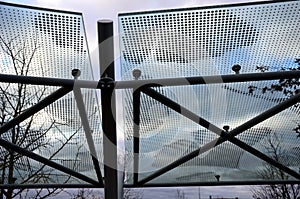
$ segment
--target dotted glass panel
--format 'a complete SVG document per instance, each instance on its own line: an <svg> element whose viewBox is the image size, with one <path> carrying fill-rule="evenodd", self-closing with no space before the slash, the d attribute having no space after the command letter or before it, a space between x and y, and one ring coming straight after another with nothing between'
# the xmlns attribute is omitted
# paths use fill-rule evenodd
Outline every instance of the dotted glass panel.
<svg viewBox="0 0 300 199"><path fill-rule="evenodd" d="M298 68L295 60L300 58L300 1L283 1L277 2L211 7L119 14L119 21L122 80L134 79L132 73L133 69L138 69L142 72L140 79L145 79L211 75L234 74L231 67L236 64L242 65L240 73L260 73L262 68L268 71L278 71L282 68ZM271 92L267 88L274 87L279 81L268 81L222 84L222 79L218 78L221 84L167 87L156 90L222 129L226 124L232 130L288 98L285 92L279 89ZM140 180L196 149L215 139L217 135L199 126L155 101L146 95L141 96L141 107L139 176ZM185 184L201 182L216 182L215 175L221 175L221 180L231 181L266 180L259 176L259 172L266 164L262 161L229 142L225 143L191 160L155 179L147 183L181 183ZM249 145L269 155L265 146L269 140L279 136L282 144L282 150L292 152L284 157L290 161L286 166L298 172L299 168L299 158L294 158L295 154L299 156L299 147L300 141L293 130L299 123L299 106L294 106L239 135L238 138ZM123 96L126 149L128 158L127 173L133 173L133 152L132 91L125 91ZM128 184L133 182L133 175L128 175ZM294 91L300 88L296 83ZM284 118L288 118L288 122L282 122ZM295 180L290 175L287 179Z"/></svg>
<svg viewBox="0 0 300 199"><path fill-rule="evenodd" d="M0 3L0 28L1 32L0 65L0 73L6 74L35 76L74 79L70 72L75 68L82 70L79 79L89 80L93 79L92 69L87 46L82 14L78 13L19 6L14 4L4 3ZM24 139L18 139L19 145L47 158L96 180L96 175L76 104L73 93L71 92L33 116L31 123L30 130L26 130L27 120L21 124L20 135L24 135ZM85 183L80 180L71 178L66 174L64 174L48 167L43 168L41 164L24 157L22 157L16 160L16 166L14 172L16 180L15 184L24 183L22 180L35 171L49 177L41 178L35 181L31 180L24 182L29 183ZM94 90L86 89L82 89L83 98L90 126L93 132L94 141L100 162L102 162L102 134L100 116L96 93ZM22 109L23 111L58 89L53 87L33 86L28 85L25 90L24 94L26 99ZM1 100L0 105L1 109L7 104L2 94L4 88L11 96L12 106L14 108L18 98L14 97L17 92L19 87L15 84L9 84L0 83L1 91ZM12 141L11 131L1 134L0 137L9 141ZM0 182L7 183L7 170L3 169L1 175L6 177ZM9 152L0 147L1 158L6 157ZM11 108L7 107L7 112L11 112ZM3 111L0 115L3 119ZM1 163L5 159L0 159ZM44 132L43 136L40 132Z"/></svg>

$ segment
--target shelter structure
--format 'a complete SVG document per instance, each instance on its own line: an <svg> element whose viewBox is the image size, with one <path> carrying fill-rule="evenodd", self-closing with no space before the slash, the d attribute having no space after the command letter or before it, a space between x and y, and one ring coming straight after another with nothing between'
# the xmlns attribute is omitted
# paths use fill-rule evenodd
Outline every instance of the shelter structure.
<svg viewBox="0 0 300 199"><path fill-rule="evenodd" d="M20 113L4 121L0 129L0 153L1 189L65 187L84 187L105 188L105 198L120 199L122 187L143 187L270 184L285 183L299 183L300 156L299 119L300 110L299 77L300 40L299 29L300 1L270 1L264 2L119 14L119 32L121 60L121 80L115 80L112 21L98 21L98 36L101 79L94 82L82 16L80 13L61 11L4 3L0 2L1 56L0 78L1 94L17 92L20 85L27 85L26 92L28 96L33 96ZM124 171L120 172L117 154L116 101L115 90L123 90L122 97L124 132L125 144L125 156ZM13 128L24 127L18 132L24 132L31 117L35 118L31 124L29 134L20 144L13 139ZM37 175L46 173L48 181L22 181L31 168ZM266 179L258 174L266 168L283 172L285 177L276 176ZM5 158L13 154L19 154L15 160L13 182L8 174L9 162ZM7 100L2 97L0 105L3 114L10 111L5 105ZM29 67L24 74L16 69L17 62ZM40 126L51 126L42 136ZM97 97L96 90L101 90L101 107ZM278 151L274 154L274 145ZM117 177L121 172L124 177Z"/></svg>

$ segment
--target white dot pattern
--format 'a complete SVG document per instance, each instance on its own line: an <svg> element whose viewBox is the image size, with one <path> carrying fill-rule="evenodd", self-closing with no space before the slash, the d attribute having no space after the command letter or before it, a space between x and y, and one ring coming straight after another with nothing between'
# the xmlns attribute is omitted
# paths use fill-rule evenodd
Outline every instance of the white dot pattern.
<svg viewBox="0 0 300 199"><path fill-rule="evenodd" d="M140 69L142 74L141 79L163 78L208 75L233 74L232 66L236 64L241 65L241 73L258 73L257 66L268 66L269 71L277 71L284 67L288 68L296 66L294 62L300 55L300 1L283 1L252 4L183 9L119 14L119 21L121 61L122 80L132 79L132 69ZM250 94L249 85L258 88L270 86L278 81L253 82L179 87L167 87L156 90L163 94L222 129L223 125L229 125L231 130L272 107L287 98L280 92L269 92L264 94L258 89ZM152 98L142 95L141 102L140 156L139 161L139 180L218 137L217 135L197 125L162 105L157 105ZM230 143L225 143L213 149L151 181L149 183L187 183L216 181L215 175L221 175L221 180L235 181L258 180L257 171L262 168L262 161ZM284 150L290 151L293 155L289 157L289 167L298 171L299 158L292 158L297 152L297 147L300 143L292 129L297 125L299 118L299 106L288 109L239 135L238 138L253 147L267 153L262 146L271 135L277 134L281 136ZM133 150L132 96L131 91L125 91L124 96L124 116L126 141L125 145L129 160L127 167L129 173L133 171L132 156ZM290 122L281 122L286 116ZM129 176L127 181L132 182L132 178Z"/></svg>
<svg viewBox="0 0 300 199"><path fill-rule="evenodd" d="M60 11L23 6L5 3L0 3L0 23L1 37L5 43L9 43L14 49L23 49L19 52L24 53L26 62L29 63L29 57L33 55L27 75L36 76L62 78L73 79L71 73L72 69L76 68L81 70L81 75L78 79L93 80L92 69L87 47L87 44L82 15L80 13ZM97 179L86 140L78 110L75 101L73 93L71 92L35 115L35 119L32 125L31 139L36 138L35 132L42 128L48 127L51 122L55 121L56 123L40 141L47 144L47 148L40 147L34 150L34 152L81 173L93 179ZM96 94L94 90L82 89L83 98L88 116L100 162L102 162L102 134L99 110ZM17 179L21 179L28 174L27 171L30 166L34 171L40 168L42 164L25 158L18 159L16 170ZM11 74L17 74L13 69L13 62L10 56L1 47L0 52L0 73ZM50 171L51 183L65 183L69 176L46 166L41 172L46 174ZM25 109L39 101L35 95L41 93L43 86L28 86L27 91L31 101L23 108ZM59 88L47 87L42 98ZM71 178L67 183L86 183L75 178ZM30 139L22 143L23 148L30 142ZM6 153L5 149L0 147L0 154ZM10 136L8 133L2 136L10 140ZM68 143L61 149L62 144L69 139ZM10 84L10 91L14 91L15 87ZM7 84L0 83L1 88L5 88ZM31 150L38 145L38 141L36 144L31 146ZM45 183L42 178L41 181L36 183ZM16 183L21 183L21 181L16 181Z"/></svg>

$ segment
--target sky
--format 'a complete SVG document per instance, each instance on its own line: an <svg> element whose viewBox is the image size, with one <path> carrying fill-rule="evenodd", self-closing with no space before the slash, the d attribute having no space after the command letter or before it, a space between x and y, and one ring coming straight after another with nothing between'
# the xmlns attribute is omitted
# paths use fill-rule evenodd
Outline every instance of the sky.
<svg viewBox="0 0 300 199"><path fill-rule="evenodd" d="M243 189L237 186L228 186L224 187L199 187L201 188L196 187L166 188L149 188L142 190L135 189L134 191L136 191L142 194L143 198L144 199L153 199L153 193L155 193L155 199L169 199L176 198L177 190L181 191L179 192L184 192L186 199L198 199L199 197L199 191L200 193L200 198L203 199L207 199L211 196L213 198L234 198L238 197L240 199L246 199L251 198L251 192L249 192L250 187L246 187ZM64 192L60 194L60 199L69 199L70 195ZM104 194L102 193L104 192L93 189L92 192L95 195L100 194ZM72 194L77 192L75 191L77 190L68 190L68 192Z"/></svg>
<svg viewBox="0 0 300 199"><path fill-rule="evenodd" d="M91 55L92 63L94 68L97 68L97 61L98 57L97 48L97 21L103 19L109 19L114 21L114 31L116 36L118 34L117 19L118 13L155 10L166 9L190 7L199 7L203 6L249 2L257 2L263 0L86 0L82 1L66 0L4 0L4 2L16 3L21 4L34 6L54 9L72 11L83 13L83 15L86 31L89 48ZM211 193L214 197L218 196L227 197L251 198L251 192L249 191L249 187L202 187L201 191L203 198L207 198ZM161 196L155 198L170 198L176 191L170 188L168 192L164 189L157 189L154 191L148 188L144 193L146 199L149 194L154 193ZM192 198L198 194L198 189L185 189L188 197Z"/></svg>

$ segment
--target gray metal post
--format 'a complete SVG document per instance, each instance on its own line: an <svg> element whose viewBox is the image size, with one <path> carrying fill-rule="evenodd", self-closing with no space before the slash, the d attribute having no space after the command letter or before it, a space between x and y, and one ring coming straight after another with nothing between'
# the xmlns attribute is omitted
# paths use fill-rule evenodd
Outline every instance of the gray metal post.
<svg viewBox="0 0 300 199"><path fill-rule="evenodd" d="M115 72L114 71L114 53L113 30L113 22L109 20L99 20L98 23L98 35L99 55L100 63L101 81L106 82L101 89L102 125L104 135L103 136L104 167L104 191L105 199L118 199L118 176L117 145L116 122L114 117L116 114L116 104L115 95L113 91L114 89Z"/></svg>
<svg viewBox="0 0 300 199"><path fill-rule="evenodd" d="M140 118L140 89L138 89L133 92L133 118L134 122L133 131L134 136L133 139L134 159L134 170L133 168L134 174L134 184L137 184L138 180L139 173L139 146L140 142L139 140Z"/></svg>

